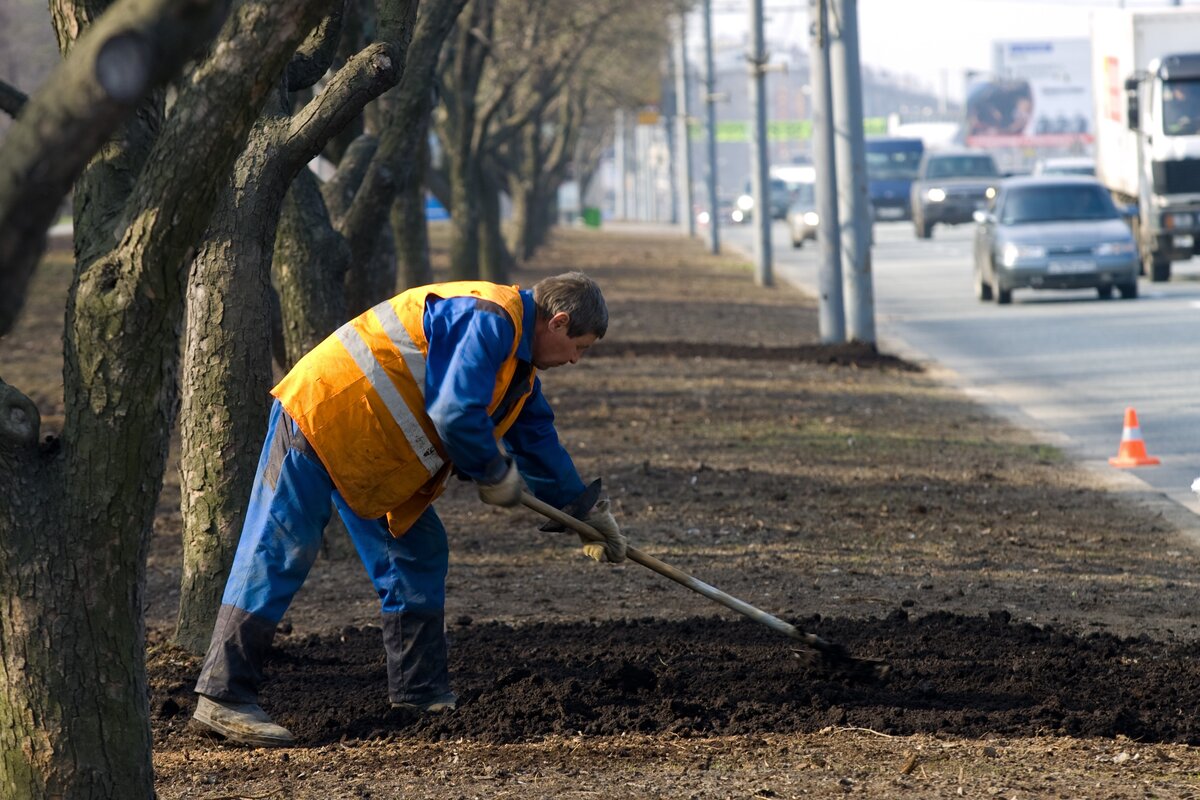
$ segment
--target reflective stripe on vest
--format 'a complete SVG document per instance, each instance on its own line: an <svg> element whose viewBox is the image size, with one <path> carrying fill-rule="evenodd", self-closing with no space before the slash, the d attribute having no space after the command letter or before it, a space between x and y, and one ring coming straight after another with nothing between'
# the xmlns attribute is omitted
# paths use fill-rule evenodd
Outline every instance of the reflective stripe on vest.
<svg viewBox="0 0 1200 800"><path fill-rule="evenodd" d="M432 476L445 463L386 372L376 359L365 342L351 323L346 323L336 331L336 335L382 400L397 425L401 430L426 471ZM406 365L411 365L411 359L396 337L393 327L398 326L408 344L409 349L416 351L416 358L421 362L420 375L417 385L424 396L424 360L394 313L380 315L378 305L374 311L390 337L404 355ZM395 326L389 325L388 317L395 321Z"/></svg>

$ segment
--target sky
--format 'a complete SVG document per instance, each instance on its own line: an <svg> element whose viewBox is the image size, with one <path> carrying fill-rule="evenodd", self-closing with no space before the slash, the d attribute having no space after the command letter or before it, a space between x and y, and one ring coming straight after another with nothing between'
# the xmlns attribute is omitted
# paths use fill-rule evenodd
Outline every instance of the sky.
<svg viewBox="0 0 1200 800"><path fill-rule="evenodd" d="M920 84L935 94L944 92L949 99L962 100L966 70L986 71L991 68L992 40L1088 37L1090 11L1101 8L1159 8L1171 5L1171 0L937 0L858 0L860 60L868 65L915 77ZM765 0L767 40L781 36L807 44L809 0ZM715 36L743 34L749 28L749 0L713 0ZM692 44L700 45L698 21L692 24ZM1181 0L1183 6L1194 5L1200 10L1200 0Z"/></svg>

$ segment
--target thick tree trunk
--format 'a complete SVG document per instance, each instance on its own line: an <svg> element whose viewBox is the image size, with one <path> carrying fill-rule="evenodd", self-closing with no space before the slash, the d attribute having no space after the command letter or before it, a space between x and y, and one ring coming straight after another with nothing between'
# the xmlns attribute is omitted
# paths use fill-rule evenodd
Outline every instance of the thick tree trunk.
<svg viewBox="0 0 1200 800"><path fill-rule="evenodd" d="M311 173L301 172L293 183L286 198L274 249L273 273L283 311L285 341L289 367L348 318L344 290L344 279L351 259L348 245L333 227L316 179Z"/></svg>
<svg viewBox="0 0 1200 800"><path fill-rule="evenodd" d="M187 294L188 322L183 358L180 467L184 556L175 642L194 653L207 649L224 585L236 548L266 426L271 372L270 313L270 263L281 200L287 185L266 168L268 134L255 137L239 161L239 175L250 177L227 185L193 266Z"/></svg>
<svg viewBox="0 0 1200 800"><path fill-rule="evenodd" d="M481 190L480 201L480 278L502 284L509 284L509 275L516 265L506 245L501 224L501 209L500 192L498 182L488 172L481 170L479 181Z"/></svg>
<svg viewBox="0 0 1200 800"><path fill-rule="evenodd" d="M191 75L162 126L118 218L128 221L116 231L111 249L93 261L80 263L69 295L64 340L64 428L59 450L49 451L0 432L0 484L17 490L0 492L0 596L7 610L0 622L0 652L5 672L0 684L0 795L7 797L141 798L154 796L146 675L143 605L146 554L177 401L176 384L185 277L191 250L203 231L220 188L268 91L304 34L317 22L317 0L243 1L224 30L220 46ZM147 53L172 46L151 37ZM77 197L80 204L112 199L103 195ZM188 53L170 52L182 62Z"/></svg>
<svg viewBox="0 0 1200 800"><path fill-rule="evenodd" d="M395 242L398 263L399 289L406 289L427 284L433 281L425 206L425 176L430 156L428 139L429 119L426 113L418 122L420 130L416 132L417 149L413 156L414 164L403 183L399 186L391 209L390 222Z"/></svg>
<svg viewBox="0 0 1200 800"><path fill-rule="evenodd" d="M479 228L480 224L479 202L480 190L478 174L473 153L469 148L458 148L451 160L450 177L452 203L451 224L453 232L450 244L450 275L452 280L477 280L480 276L479 254L480 250Z"/></svg>
<svg viewBox="0 0 1200 800"><path fill-rule="evenodd" d="M256 469L270 401L272 313L271 266L278 222L289 183L332 135L361 113L362 105L399 79L398 58L386 44L374 44L351 57L299 114L291 115L282 85L257 124L227 184L202 243L189 282L187 339L184 352L181 468L184 562L175 642L195 653L206 650L237 544ZM336 13L318 27L288 66L287 89L301 88L323 76L331 59L338 21Z"/></svg>

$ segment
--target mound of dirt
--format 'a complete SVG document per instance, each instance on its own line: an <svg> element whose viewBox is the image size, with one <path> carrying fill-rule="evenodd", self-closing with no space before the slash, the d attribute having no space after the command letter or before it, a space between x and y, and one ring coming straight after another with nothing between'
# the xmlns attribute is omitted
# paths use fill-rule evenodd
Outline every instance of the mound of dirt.
<svg viewBox="0 0 1200 800"><path fill-rule="evenodd" d="M889 678L875 685L812 667L795 652L797 643L748 621L709 617L670 622L650 619L594 624L460 625L453 631L452 676L462 704L451 714L418 716L389 709L380 629L349 627L335 636L282 637L274 653L262 703L307 746L391 737L427 741L466 739L495 743L533 741L547 736L644 734L692 737L816 732L828 726L854 726L891 734L935 733L966 736L1063 734L1073 736L1125 736L1145 742L1200 743L1200 722L1187 710L1195 707L1200 681L1200 646L1094 633L1081 636L1011 621L1006 611L975 618L938 612L915 619L899 608L887 617L867 620L808 618L799 626L847 646L856 655L882 657L894 666ZM162 649L152 663L160 745L181 735L190 710L195 661Z"/></svg>

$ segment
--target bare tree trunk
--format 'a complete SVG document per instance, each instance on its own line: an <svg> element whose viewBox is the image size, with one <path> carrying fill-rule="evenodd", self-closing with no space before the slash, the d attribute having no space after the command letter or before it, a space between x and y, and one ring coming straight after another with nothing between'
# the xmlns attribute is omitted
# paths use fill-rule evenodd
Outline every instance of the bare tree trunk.
<svg viewBox="0 0 1200 800"><path fill-rule="evenodd" d="M481 190L480 197L480 278L505 285L510 282L510 275L515 266L513 258L506 245L501 225L501 209L499 183L489 171L481 168L479 180Z"/></svg>
<svg viewBox="0 0 1200 800"><path fill-rule="evenodd" d="M414 167L398 190L392 206L390 221L395 240L398 259L400 290L428 284L433 281L425 206L425 177L430 156L428 137L429 130L428 115L424 115L419 123L421 129L417 134L417 151L414 155Z"/></svg>
<svg viewBox="0 0 1200 800"><path fill-rule="evenodd" d="M79 265L68 299L65 335L63 438L53 447L37 447L36 422L25 426L33 435L13 435L11 418L0 436L0 484L20 490L0 492L0 594L9 612L0 616L0 653L5 678L0 683L0 791L4 797L121 798L154 796L143 612L146 555L177 397L175 385L185 282L191 249L202 233L223 180L244 143L250 124L295 46L318 20L318 0L243 1L224 30L215 56L198 64L161 127L120 213L102 216L128 221L116 229L109 252ZM159 9L176 24L193 26L225 7L192 1ZM144 53L184 62L193 50L156 34L138 41L154 43ZM95 85L95 75L53 85L58 103ZM81 204L113 200L111 193L77 197ZM6 143L0 158L0 175L13 166ZM49 155L70 160L81 156L69 148ZM143 92L129 92L123 103L135 104ZM82 38L70 55L86 52ZM129 4L145 10L149 0Z"/></svg>

